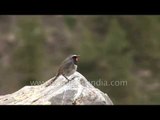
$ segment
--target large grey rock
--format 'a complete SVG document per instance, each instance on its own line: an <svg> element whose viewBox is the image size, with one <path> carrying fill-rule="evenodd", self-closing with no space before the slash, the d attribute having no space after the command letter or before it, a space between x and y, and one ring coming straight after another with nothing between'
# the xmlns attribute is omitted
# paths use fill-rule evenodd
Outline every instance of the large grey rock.
<svg viewBox="0 0 160 120"><path fill-rule="evenodd" d="M53 84L47 87L45 87L45 85L54 78L52 78L43 84L35 86L26 86L14 93L2 96L0 96L0 104L10 105L56 105L114 105L108 96L108 95L102 92L98 89L97 89L91 84L87 81L87 79L78 72L75 72L74 74L68 77L71 81L67 82L67 81L63 76L59 76L53 83Z"/></svg>

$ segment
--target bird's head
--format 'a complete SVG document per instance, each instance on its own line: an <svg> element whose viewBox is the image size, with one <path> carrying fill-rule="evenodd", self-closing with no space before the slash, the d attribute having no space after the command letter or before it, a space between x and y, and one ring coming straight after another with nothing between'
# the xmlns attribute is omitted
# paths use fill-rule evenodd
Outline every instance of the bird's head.
<svg viewBox="0 0 160 120"><path fill-rule="evenodd" d="M80 55L71 55L72 61L73 59L74 64L78 64L77 63L79 60Z"/></svg>

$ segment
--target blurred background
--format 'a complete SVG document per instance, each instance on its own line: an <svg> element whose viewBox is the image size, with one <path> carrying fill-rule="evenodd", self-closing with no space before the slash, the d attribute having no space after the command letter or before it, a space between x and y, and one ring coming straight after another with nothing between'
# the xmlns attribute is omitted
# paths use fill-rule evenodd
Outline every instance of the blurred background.
<svg viewBox="0 0 160 120"><path fill-rule="evenodd" d="M101 85L95 87L108 94L115 105L116 104L160 104L160 26L160 16L130 16L112 15L114 16L90 15L57 15L23 16L1 15L0 18L0 95L8 94L16 91L26 85L30 85L31 81L46 81L55 75L59 65L70 54L81 54L78 71L90 81L95 81L101 79L101 81L127 81L127 86L107 86Z"/></svg>

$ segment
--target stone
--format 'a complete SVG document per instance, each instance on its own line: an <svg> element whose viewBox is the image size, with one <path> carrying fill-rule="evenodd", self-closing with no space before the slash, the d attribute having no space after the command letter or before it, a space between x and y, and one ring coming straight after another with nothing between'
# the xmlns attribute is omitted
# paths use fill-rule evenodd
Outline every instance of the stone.
<svg viewBox="0 0 160 120"><path fill-rule="evenodd" d="M46 82L40 85L32 86L26 86L15 92L14 93L0 96L0 105L113 105L113 103L107 94L94 87L85 77L78 72L76 72L67 78L71 80L68 82L63 76L59 76L50 86L46 87L45 85L53 79L54 79L54 77L52 78Z"/></svg>

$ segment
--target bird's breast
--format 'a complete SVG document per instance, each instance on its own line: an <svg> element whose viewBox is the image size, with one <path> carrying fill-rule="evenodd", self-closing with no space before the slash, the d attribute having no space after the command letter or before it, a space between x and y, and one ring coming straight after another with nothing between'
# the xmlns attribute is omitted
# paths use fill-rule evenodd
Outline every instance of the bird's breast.
<svg viewBox="0 0 160 120"><path fill-rule="evenodd" d="M76 72L78 66L76 65L74 65L75 69Z"/></svg>

